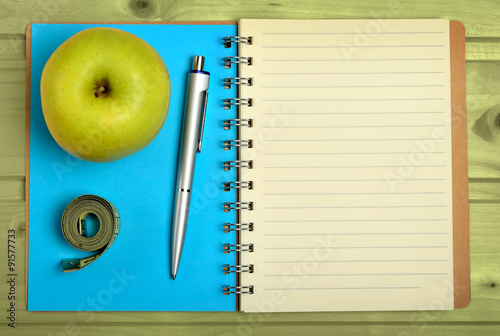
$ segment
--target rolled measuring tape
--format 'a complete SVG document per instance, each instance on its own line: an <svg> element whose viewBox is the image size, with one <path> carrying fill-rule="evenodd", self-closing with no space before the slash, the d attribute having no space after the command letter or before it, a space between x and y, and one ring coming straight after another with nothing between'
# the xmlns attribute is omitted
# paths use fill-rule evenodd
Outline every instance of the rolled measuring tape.
<svg viewBox="0 0 500 336"><path fill-rule="evenodd" d="M62 271L65 272L77 271L87 266L101 256L113 243L117 237L120 227L120 221L118 212L115 206L104 198L94 195L83 195L73 200L66 208L62 216L61 225L63 234L68 243L79 250L95 252L99 253L83 258L72 258L62 259ZM86 229L85 220L89 214L93 214L98 218L100 225L98 232L92 237L86 237Z"/></svg>

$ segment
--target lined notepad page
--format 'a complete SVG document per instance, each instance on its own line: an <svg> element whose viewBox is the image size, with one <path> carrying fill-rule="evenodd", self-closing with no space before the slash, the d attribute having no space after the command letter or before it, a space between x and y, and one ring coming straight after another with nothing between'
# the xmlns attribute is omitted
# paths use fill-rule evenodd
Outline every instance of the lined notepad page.
<svg viewBox="0 0 500 336"><path fill-rule="evenodd" d="M242 191L242 201L252 201L253 211L242 211L242 222L252 222L254 229L243 233L241 243L253 243L254 252L242 254L242 264L254 264L254 272L242 274L242 286L253 286L253 295L242 295L242 310L249 311L419 310L453 309L453 267L450 98L450 66L449 21L445 20L240 20L239 36L252 36L252 45L240 44L239 55L252 57L252 65L240 65L240 76L252 78L252 85L240 87L240 98L252 98L252 107L241 107L241 117L252 119L252 127L241 129L241 139L252 139L252 148L241 148L241 159L252 160L252 169L242 169L242 181L253 181L253 189Z"/></svg>

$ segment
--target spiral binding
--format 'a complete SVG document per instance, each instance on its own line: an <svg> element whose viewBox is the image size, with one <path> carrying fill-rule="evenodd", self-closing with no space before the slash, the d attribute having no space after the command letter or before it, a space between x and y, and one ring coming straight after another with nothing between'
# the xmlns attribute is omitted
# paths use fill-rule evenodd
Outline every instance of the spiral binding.
<svg viewBox="0 0 500 336"><path fill-rule="evenodd" d="M227 49L231 47L231 43L243 43L248 45L252 45L252 37L248 37L232 36L228 36L223 38L223 43Z"/></svg>
<svg viewBox="0 0 500 336"><path fill-rule="evenodd" d="M223 293L224 295L237 294L253 294L254 288L253 284L249 286L223 286Z"/></svg>
<svg viewBox="0 0 500 336"><path fill-rule="evenodd" d="M246 77L228 77L230 78L225 78L223 79L224 87L225 89L229 89L231 86L232 85L243 85L252 86L252 78Z"/></svg>
<svg viewBox="0 0 500 336"><path fill-rule="evenodd" d="M251 119L243 119L238 118L234 119L228 119L224 120L224 128L225 130L229 130L232 127L242 127L240 126L248 127L252 127L253 120Z"/></svg>
<svg viewBox="0 0 500 336"><path fill-rule="evenodd" d="M236 252L238 261L240 253L250 253L254 251L254 243L223 244L223 253L229 253ZM237 201L235 202L225 202L223 205L223 212L253 210L253 201ZM232 232L253 231L254 227L254 223L251 222L247 223L223 223L223 232L227 233ZM235 168L239 174L239 169L252 169L253 162L250 160L242 160L238 159L223 162L225 172ZM237 264L235 265L224 264L223 267L223 274L242 273L254 273L254 264L244 265ZM232 64L252 66L253 61L253 57L232 56L223 58L224 68L231 68ZM252 98L228 98L223 100L225 109L228 110L235 106L238 111L241 106L252 107ZM224 88L229 89L233 85L252 86L254 79L247 77L228 77L223 80ZM235 189L238 191L242 189L253 189L253 181L229 181L223 183L223 190L228 191ZM254 290L254 286L223 286L223 295L238 294L253 294ZM233 127L252 127L252 119L237 118L224 120L224 129L229 130ZM245 147L252 148L252 139L242 140L224 140L224 150L230 150L234 147L238 148ZM252 37L229 36L222 39L226 48L230 48L232 43L252 44Z"/></svg>
<svg viewBox="0 0 500 336"><path fill-rule="evenodd" d="M253 252L253 246L255 246L251 243L247 244L223 244L223 251L224 253L239 252Z"/></svg>
<svg viewBox="0 0 500 336"><path fill-rule="evenodd" d="M231 68L232 64L245 64L249 66L253 64L252 63L253 61L251 57L231 56L233 57L224 57L223 59L225 68Z"/></svg>
<svg viewBox="0 0 500 336"><path fill-rule="evenodd" d="M226 109L230 109L232 105L233 106L240 106L245 105L251 107L252 105L252 99L250 98L227 98L229 99L224 99L224 108Z"/></svg>
<svg viewBox="0 0 500 336"><path fill-rule="evenodd" d="M223 163L224 167L224 170L227 171L231 170L231 168L245 168L252 169L253 163L253 161L251 160L232 160L230 161L226 161Z"/></svg>
<svg viewBox="0 0 500 336"><path fill-rule="evenodd" d="M245 231L243 230L253 231L253 223L249 222L251 223L224 223L223 226L223 231L224 233L228 233L232 231Z"/></svg>
<svg viewBox="0 0 500 336"><path fill-rule="evenodd" d="M253 210L253 202L224 202L223 208L224 206L224 212L229 212L232 210Z"/></svg>
<svg viewBox="0 0 500 336"><path fill-rule="evenodd" d="M223 190L225 191L229 191L234 188L235 189L244 189L242 188L252 189L253 187L253 182L251 181L229 181L231 182L226 182L222 185L224 185Z"/></svg>
<svg viewBox="0 0 500 336"><path fill-rule="evenodd" d="M233 147L245 147L252 148L252 140L225 140L224 143L224 149L226 150L230 150L232 146Z"/></svg>
<svg viewBox="0 0 500 336"><path fill-rule="evenodd" d="M223 272L224 274L237 273L243 273L247 272L249 273L253 273L254 269L254 265L232 265L227 264L223 265Z"/></svg>

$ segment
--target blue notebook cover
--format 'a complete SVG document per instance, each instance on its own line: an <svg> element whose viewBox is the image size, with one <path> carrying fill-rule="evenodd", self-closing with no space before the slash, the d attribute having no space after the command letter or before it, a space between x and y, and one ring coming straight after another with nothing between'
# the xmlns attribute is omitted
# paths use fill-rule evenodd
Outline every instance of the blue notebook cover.
<svg viewBox="0 0 500 336"><path fill-rule="evenodd" d="M222 37L236 35L236 25L230 24L32 24L31 29L31 100L29 165L29 234L28 269L28 311L234 311L236 307L235 295L223 295L223 285L235 286L236 276L222 274L222 264L235 264L235 255L222 253L223 243L235 243L236 235L223 232L222 225L226 222L235 223L235 213L223 211L223 202L235 201L237 193L222 191L223 182L236 180L235 170L223 171L223 161L236 159L235 150L223 150L223 140L236 139L236 130L223 130L223 120L235 117L235 111L223 109L223 98L236 97L236 89L223 89L223 78L236 76L236 68L225 69L221 60L226 56L236 56L236 47L226 48L222 45ZM50 135L43 117L40 99L40 78L45 63L56 48L67 39L79 31L96 26L106 26L125 30L142 38L158 51L167 65L171 82L171 98L167 119L159 134L148 147L133 155L118 161L107 163L93 163L77 159L60 148ZM190 216L181 264L176 280L170 278L170 239L180 137L181 132L187 75L195 55L205 55L205 69L211 73L207 111L202 151L197 157ZM61 272L61 258L79 258L93 254L75 249L64 238L60 224L63 211L72 200L84 194L94 194L105 198L115 205L119 212L121 223L119 235L111 247L96 261L79 271L66 273Z"/></svg>

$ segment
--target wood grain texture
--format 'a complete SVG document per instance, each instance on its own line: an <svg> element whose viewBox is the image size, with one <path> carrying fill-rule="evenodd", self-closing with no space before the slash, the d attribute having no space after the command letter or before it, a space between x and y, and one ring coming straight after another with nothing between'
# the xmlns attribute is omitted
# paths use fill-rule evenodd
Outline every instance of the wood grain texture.
<svg viewBox="0 0 500 336"><path fill-rule="evenodd" d="M0 7L0 255L7 256L7 230L15 228L17 235L17 270L24 270L24 182L25 54L25 28L31 22L68 21L144 21L237 20L241 18L314 18L446 18L463 21L466 31L469 180L470 196L471 266L472 300L468 308L442 312L365 312L274 314L148 312L128 313L29 313L25 308L24 274L19 272L17 287L17 329L7 328L5 317L9 302L6 295L9 289L6 281L0 282L0 303L2 322L0 329L1 335L283 335L341 334L346 335L452 335L456 336L480 334L486 336L500 334L500 119L500 109L495 106L500 104L500 29L497 0L415 1L392 0L375 2L366 0L354 2L320 0L268 1L218 0L207 1L199 0L128 0L118 1L76 0L2 0ZM0 269L6 274L6 258L0 262Z"/></svg>
<svg viewBox="0 0 500 336"><path fill-rule="evenodd" d="M234 0L186 0L182 1L168 0L135 0L115 1L81 0L74 1L66 0L35 1L31 0L3 0L0 9L2 24L0 28L0 34L24 34L27 24L33 22L65 21L69 22L88 21L134 21L141 20L156 21L217 20L237 20L241 18L336 19L375 18L446 18L463 22L467 29L467 37L500 37L500 28L498 24L498 4L493 0L483 1L472 3L468 0L456 0L452 2L447 0L425 1L392 0L386 1L361 1L351 2L316 0L274 1L256 0L252 1Z"/></svg>

